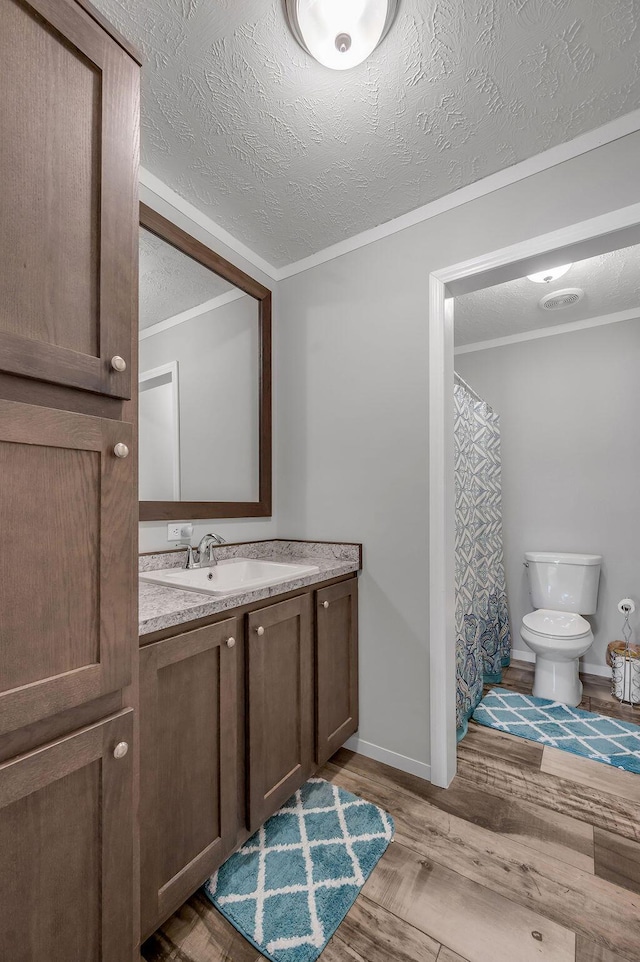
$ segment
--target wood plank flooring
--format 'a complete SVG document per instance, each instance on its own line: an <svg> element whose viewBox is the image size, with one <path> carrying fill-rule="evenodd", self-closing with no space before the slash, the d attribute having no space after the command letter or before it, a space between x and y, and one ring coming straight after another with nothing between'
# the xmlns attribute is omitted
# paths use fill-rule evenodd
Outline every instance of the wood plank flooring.
<svg viewBox="0 0 640 962"><path fill-rule="evenodd" d="M459 772L448 790L342 749L321 770L322 777L384 807L395 819L397 835L322 955L319 962L569 962L640 962L640 821L638 811L640 776L627 773L473 724L459 748ZM262 958L216 911L204 896L196 893L141 949L146 962L258 962ZM640 720L640 713L618 705L608 694L602 679L586 679L585 708L597 703L595 710ZM532 671L528 665L516 665L507 672L502 686L531 691Z"/></svg>

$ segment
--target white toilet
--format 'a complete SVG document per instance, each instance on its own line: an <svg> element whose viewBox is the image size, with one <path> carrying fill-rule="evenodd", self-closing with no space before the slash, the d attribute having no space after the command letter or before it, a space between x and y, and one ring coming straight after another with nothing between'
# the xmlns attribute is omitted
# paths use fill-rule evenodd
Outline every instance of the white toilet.
<svg viewBox="0 0 640 962"><path fill-rule="evenodd" d="M581 616L594 614L596 610L599 579L602 558L598 555L540 552L526 552L525 557L532 604L538 609L522 617L521 638L536 655L533 696L561 702L574 707L582 701L582 684L579 678L579 659L589 650L594 640L590 624Z"/></svg>

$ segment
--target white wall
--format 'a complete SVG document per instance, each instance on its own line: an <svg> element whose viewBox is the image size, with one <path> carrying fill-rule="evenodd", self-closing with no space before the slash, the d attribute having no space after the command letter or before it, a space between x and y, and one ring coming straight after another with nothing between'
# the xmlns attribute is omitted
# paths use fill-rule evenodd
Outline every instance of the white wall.
<svg viewBox="0 0 640 962"><path fill-rule="evenodd" d="M364 542L364 572L361 582L361 739L385 752L408 757L414 770L426 772L429 759L429 692L427 469L427 360L428 280L429 272L640 200L640 134L630 136L280 282L278 311L277 444L278 529L296 536L358 540Z"/></svg>
<svg viewBox="0 0 640 962"><path fill-rule="evenodd" d="M503 515L507 587L513 631L514 655L521 651L531 656L518 631L524 613L532 611L523 560L525 550L572 551L603 554L603 562L597 612L591 620L596 640L584 663L604 671L606 643L620 637L621 618L616 603L628 595L640 602L640 513L638 502L640 475L640 450L638 420L640 409L640 311L638 319L456 356L456 369L500 415L503 467ZM633 617L637 629L640 614Z"/></svg>

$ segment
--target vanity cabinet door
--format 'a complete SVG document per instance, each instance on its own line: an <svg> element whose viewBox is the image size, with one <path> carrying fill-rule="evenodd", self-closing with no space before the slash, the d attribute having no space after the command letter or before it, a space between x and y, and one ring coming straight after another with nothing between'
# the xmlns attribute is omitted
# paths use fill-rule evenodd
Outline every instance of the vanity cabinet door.
<svg viewBox="0 0 640 962"><path fill-rule="evenodd" d="M142 938L146 938L218 868L235 844L237 828L237 654L241 639L237 620L233 618L140 648L141 840L141 888Z"/></svg>
<svg viewBox="0 0 640 962"><path fill-rule="evenodd" d="M18 962L121 962L131 959L134 944L132 867L133 863L132 710L127 711L0 765L0 904L3 908L0 929L0 959Z"/></svg>
<svg viewBox="0 0 640 962"><path fill-rule="evenodd" d="M310 594L306 594L258 610L248 615L248 686L247 701L248 723L248 769L249 827L253 832L290 797L309 777L313 769L313 653Z"/></svg>
<svg viewBox="0 0 640 962"><path fill-rule="evenodd" d="M131 397L131 324L135 309L137 250L137 130L139 68L129 55L74 0L4 0L0 5L0 181L0 371L121 398ZM110 363L115 355L125 360L126 371L119 362Z"/></svg>
<svg viewBox="0 0 640 962"><path fill-rule="evenodd" d="M319 766L324 764L358 728L358 671L357 578L316 590L316 666L317 702L316 761Z"/></svg>
<svg viewBox="0 0 640 962"><path fill-rule="evenodd" d="M129 685L131 677L131 641L135 636L134 581L131 568L135 536L133 457L118 457L133 445L131 424L9 401L0 400L0 502L3 508L2 546L0 569L0 733L12 731Z"/></svg>

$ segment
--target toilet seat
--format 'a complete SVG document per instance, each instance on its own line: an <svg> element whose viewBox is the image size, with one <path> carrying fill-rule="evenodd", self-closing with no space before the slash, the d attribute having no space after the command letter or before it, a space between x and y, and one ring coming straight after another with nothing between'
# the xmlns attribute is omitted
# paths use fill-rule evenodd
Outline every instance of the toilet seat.
<svg viewBox="0 0 640 962"><path fill-rule="evenodd" d="M546 609L539 609L524 615L522 623L524 628L534 636L556 640L560 645L564 641L574 641L591 635L591 626L582 616L576 613Z"/></svg>

